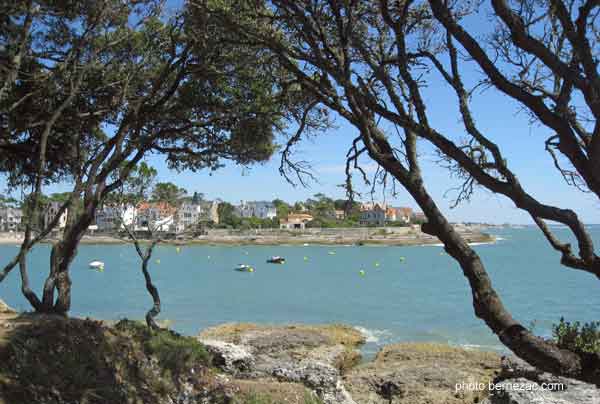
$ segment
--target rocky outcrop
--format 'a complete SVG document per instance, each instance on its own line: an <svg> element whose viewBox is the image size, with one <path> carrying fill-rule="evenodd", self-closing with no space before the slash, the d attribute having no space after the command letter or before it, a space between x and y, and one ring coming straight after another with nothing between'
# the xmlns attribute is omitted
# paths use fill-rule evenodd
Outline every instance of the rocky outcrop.
<svg viewBox="0 0 600 404"><path fill-rule="evenodd" d="M502 368L500 374L495 380L494 388L485 404L588 404L600 404L600 392L596 386L572 379L553 375L539 370L518 358L512 356L502 358Z"/></svg>
<svg viewBox="0 0 600 404"><path fill-rule="evenodd" d="M212 355L213 365L230 374L235 375L253 370L254 365L254 358L247 348L227 342L207 339L202 339L200 341Z"/></svg>
<svg viewBox="0 0 600 404"><path fill-rule="evenodd" d="M343 382L355 401L361 404L375 404L392 402L399 404L457 404L476 403L482 401L488 394L487 390L488 382L492 380L500 368L500 357L492 353L468 350L441 344L402 343L387 346L381 349L372 362L362 364L345 375Z"/></svg>
<svg viewBox="0 0 600 404"><path fill-rule="evenodd" d="M0 300L0 314L13 314L17 312L9 306L1 299Z"/></svg>
<svg viewBox="0 0 600 404"><path fill-rule="evenodd" d="M325 404L355 404L342 382L341 371L347 362L356 358L355 348L364 342L364 337L356 330L350 327L333 325L327 326L288 326L274 327L245 324L227 324L222 326L207 330L200 335L200 341L206 344L217 360L215 364L225 371L238 377L257 380L272 378L280 382L301 384L314 391Z"/></svg>

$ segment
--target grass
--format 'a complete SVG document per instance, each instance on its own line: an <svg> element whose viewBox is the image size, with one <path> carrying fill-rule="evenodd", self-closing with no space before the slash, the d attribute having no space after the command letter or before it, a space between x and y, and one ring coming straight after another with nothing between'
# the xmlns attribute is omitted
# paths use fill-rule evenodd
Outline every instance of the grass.
<svg viewBox="0 0 600 404"><path fill-rule="evenodd" d="M365 343L365 337L361 332L350 326L339 324L313 325L307 325L299 324L295 325L279 326L260 325L249 323L228 323L222 325L204 330L201 335L204 338L208 338L219 339L235 343L239 343L242 334L254 331L263 331L267 332L270 330L279 329L300 330L298 331L313 333L325 336L329 341L331 345L341 344L347 347L357 347Z"/></svg>
<svg viewBox="0 0 600 404"><path fill-rule="evenodd" d="M154 355L158 359L161 366L165 369L170 371L174 374L179 374L198 365L208 366L210 362L210 355L202 344L196 339L192 337L182 336L170 330L165 329L157 330L151 330L144 324L140 322L128 320L122 320L115 325L115 329L123 332L130 333L133 337L141 342L145 351L149 355Z"/></svg>
<svg viewBox="0 0 600 404"><path fill-rule="evenodd" d="M233 400L233 404L282 404L281 399L264 393L251 392L243 397L239 397ZM313 393L305 392L303 397L300 400L296 401L299 404L323 404L322 400L321 400Z"/></svg>

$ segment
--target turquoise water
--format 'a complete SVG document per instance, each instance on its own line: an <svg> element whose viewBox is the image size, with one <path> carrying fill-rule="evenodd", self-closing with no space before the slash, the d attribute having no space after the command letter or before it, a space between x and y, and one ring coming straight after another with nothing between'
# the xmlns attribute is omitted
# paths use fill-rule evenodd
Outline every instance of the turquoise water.
<svg viewBox="0 0 600 404"><path fill-rule="evenodd" d="M373 352L382 344L398 341L436 341L477 346L487 349L500 349L500 344L482 322L474 317L468 285L458 265L437 246L394 247L344 246L184 246L179 254L173 246L158 246L150 268L163 300L162 319L170 319L173 328L183 333L193 335L203 328L225 322L237 321L267 323L323 323L340 322L363 328L369 337L366 351ZM600 319L600 281L591 275L559 266L559 255L551 250L536 228L500 229L491 232L502 238L495 244L476 246L500 295L515 317L526 325L535 320L536 333L550 336L551 324L563 316L572 320L588 321ZM72 266L73 296L71 315L106 319L141 318L152 304L144 286L137 255L131 245L82 245ZM40 291L48 266L49 246L40 244L29 256L31 282ZM29 309L20 293L18 273L16 269L0 286L0 297L18 309ZM97 259L104 260L107 269L102 273L88 269L87 263ZM257 270L253 273L243 273L232 270L239 263L253 264ZM272 255L286 256L287 262L283 265L266 264L265 259ZM0 255L6 261L18 248L14 246L2 245ZM590 229L596 242L600 245L600 226ZM557 229L557 234L564 237L567 231Z"/></svg>

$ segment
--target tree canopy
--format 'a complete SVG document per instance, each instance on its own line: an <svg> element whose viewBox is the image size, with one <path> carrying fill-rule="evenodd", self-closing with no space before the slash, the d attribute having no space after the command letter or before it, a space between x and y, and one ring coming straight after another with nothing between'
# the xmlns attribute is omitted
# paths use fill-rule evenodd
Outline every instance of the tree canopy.
<svg viewBox="0 0 600 404"><path fill-rule="evenodd" d="M246 165L267 160L275 150L274 137L307 109L307 102L298 87L290 86L286 74L259 48L232 43L222 25L199 8L187 8L172 16L166 14L160 1L124 2L117 0L104 0L95 2L3 2L4 23L9 27L1 35L3 69L0 73L2 126L0 171L9 176L10 184L31 187L32 209L37 211L43 184L68 179L73 185L69 200L63 203L62 213L76 200L82 200L82 210L69 209L68 223L59 242L53 246L50 269L41 300L29 287L27 277L23 276L23 291L35 310L64 313L70 309L70 287L69 268L85 230L93 221L96 209L110 193L118 189L144 157L150 154L162 154L171 169L182 170L218 169L225 158ZM22 274L26 274L25 253L55 225L56 220L33 238L31 223L26 227L26 236L18 255L2 271L0 281L19 263Z"/></svg>

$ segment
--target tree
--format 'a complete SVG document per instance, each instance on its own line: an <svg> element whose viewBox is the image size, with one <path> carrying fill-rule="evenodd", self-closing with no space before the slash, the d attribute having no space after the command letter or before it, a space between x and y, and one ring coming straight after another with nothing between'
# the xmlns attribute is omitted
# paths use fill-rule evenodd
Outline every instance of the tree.
<svg viewBox="0 0 600 404"><path fill-rule="evenodd" d="M128 241L132 242L141 261L141 270L144 277L146 288L153 301L153 306L147 313L145 317L148 327L155 329L160 328L154 319L161 313L161 304L160 295L158 289L153 282L149 269L149 263L151 260L154 249L162 240L152 223L149 222L146 231L147 239L143 242L138 239L135 229L137 220L137 216L135 213L132 219L132 223L127 223L124 219L124 214L129 205L137 206L142 202L148 199L150 195L157 190L153 186L157 173L157 170L143 162L133 169L118 191L112 194L112 205L119 213L120 225L125 231L128 237Z"/></svg>
<svg viewBox="0 0 600 404"><path fill-rule="evenodd" d="M194 193L191 202L194 204L198 204L203 201L205 197L203 193L195 192Z"/></svg>
<svg viewBox="0 0 600 404"><path fill-rule="evenodd" d="M175 206L179 204L179 200L187 194L187 190L180 188L176 185L172 183L168 182L162 182L156 184L152 193L152 200L156 202L165 202L171 205L171 206Z"/></svg>
<svg viewBox="0 0 600 404"><path fill-rule="evenodd" d="M550 133L543 144L567 182L600 197L600 91L597 65L599 4L595 1L491 1L494 22L488 40L464 27L461 20L468 15L481 19L487 10L473 7L471 2L445 2L440 0L392 2L386 0L353 2L276 0L268 3L244 3L245 18L230 19L217 8L212 9L243 41L269 49L278 59L316 99L355 127L359 133L348 150L346 168L346 191L353 198L352 173L368 180L358 161L361 156L368 156L381 166L376 177L382 182L398 182L410 193L428 218L422 230L441 239L445 249L459 264L471 287L474 312L517 355L543 370L600 384L600 354L574 352L534 335L513 318L494 289L481 258L453 228L430 195L422 175L421 156L417 151L417 140L431 144L451 171L464 180L456 201L468 199L477 185L505 196L530 215L553 248L561 253L561 262L566 268L579 270L600 277L600 261L589 233L574 211L542 202L524 188L490 132L486 133L477 125L470 105L474 88L483 85L508 97L529 114L541 133ZM423 87L431 85L438 80L454 93L457 115L464 126L464 140L436 129L431 118L435 103L423 95ZM577 242L579 251L575 252L570 244L559 240L545 224L546 219L567 225ZM468 88L463 76L479 69L483 74Z"/></svg>
<svg viewBox="0 0 600 404"><path fill-rule="evenodd" d="M284 201L280 199L276 199L272 201L272 202L276 209L276 217L279 219L287 218L288 214L291 213L291 208L289 204Z"/></svg>
<svg viewBox="0 0 600 404"><path fill-rule="evenodd" d="M15 29L23 34L4 39L9 45L5 49L19 49L2 72L2 118L9 130L2 141L7 154L1 169L10 171L9 157L24 153L33 166L22 165L14 183L31 185L34 212L39 210L39 196L45 183L65 177L73 184L70 200L62 206L53 223L34 237L29 223L20 252L3 270L0 281L18 264L21 271L23 292L36 311L66 314L71 306L71 285L69 270L81 238L94 218L96 210L108 195L119 188L145 156L154 152L163 155L170 168L177 170L218 169L225 158L246 165L267 159L274 151L273 138L306 109L306 100L277 81L286 78L272 69L258 49L229 44L226 31L198 9L187 9L169 18L161 9L162 2L104 0L96 2L55 3L27 2L27 7L7 7L9 20L21 22ZM69 209L67 224L58 242L52 246L49 272L40 298L29 286L25 256L32 246L56 225L56 221L74 200L82 200L81 210ZM24 139L35 147L33 153L22 147Z"/></svg>
<svg viewBox="0 0 600 404"><path fill-rule="evenodd" d="M219 224L234 226L237 222L239 225L239 218L235 214L235 207L231 204L227 202L223 202L218 205L217 209L219 220Z"/></svg>

